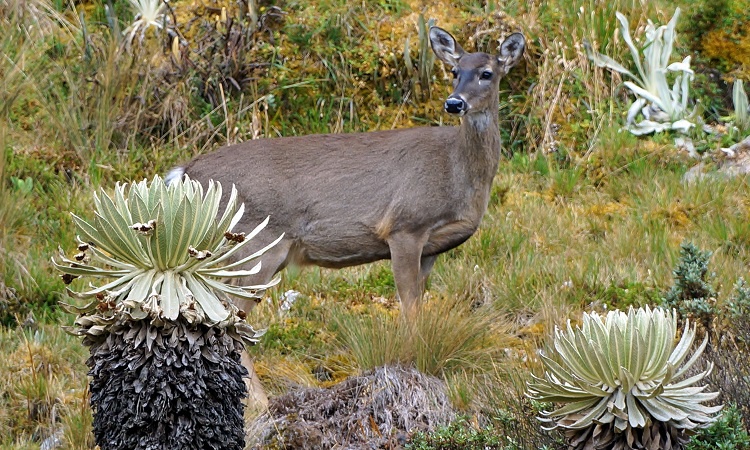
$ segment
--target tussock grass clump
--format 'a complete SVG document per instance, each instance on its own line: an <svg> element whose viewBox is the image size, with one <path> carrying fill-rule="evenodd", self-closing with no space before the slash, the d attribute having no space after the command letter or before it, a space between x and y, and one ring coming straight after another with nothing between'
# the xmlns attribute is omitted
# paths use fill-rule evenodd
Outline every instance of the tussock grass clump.
<svg viewBox="0 0 750 450"><path fill-rule="evenodd" d="M509 334L511 325L504 315L489 307L472 308L472 304L461 299L438 297L424 303L418 313L412 318L390 312L377 311L366 315L359 315L340 309L333 313L332 320L339 340L353 355L355 360L363 370L391 364L411 364L423 373L438 376L457 370L481 371L492 367L493 362L504 355L504 349L514 344Z"/></svg>
<svg viewBox="0 0 750 450"><path fill-rule="evenodd" d="M396 314L377 311L372 314L356 315L341 309L338 314L334 313L333 322L338 332L338 338L342 343L353 355L359 366L366 370L389 364L397 364L405 362L414 356L408 352L406 341L409 337L408 326Z"/></svg>

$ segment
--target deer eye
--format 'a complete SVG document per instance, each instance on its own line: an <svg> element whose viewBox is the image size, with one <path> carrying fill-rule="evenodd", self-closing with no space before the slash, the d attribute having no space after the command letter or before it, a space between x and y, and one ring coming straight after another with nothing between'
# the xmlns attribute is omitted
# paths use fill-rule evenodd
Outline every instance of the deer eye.
<svg viewBox="0 0 750 450"><path fill-rule="evenodd" d="M458 77L458 69L454 67L454 68L451 69L451 73L452 73L454 79Z"/></svg>
<svg viewBox="0 0 750 450"><path fill-rule="evenodd" d="M493 73L490 71L483 71L480 77L483 80L488 80L492 78Z"/></svg>

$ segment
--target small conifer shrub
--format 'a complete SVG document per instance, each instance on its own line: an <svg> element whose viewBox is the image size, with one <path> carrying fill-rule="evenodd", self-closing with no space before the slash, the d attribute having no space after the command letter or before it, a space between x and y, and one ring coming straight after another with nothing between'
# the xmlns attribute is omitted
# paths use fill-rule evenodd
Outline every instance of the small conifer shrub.
<svg viewBox="0 0 750 450"><path fill-rule="evenodd" d="M709 271L709 264L712 253L708 251L704 252L691 243L687 242L681 245L679 263L673 272L674 278L674 284L663 297L663 306L669 309L676 309L681 317L688 318L701 323L706 329L710 329L711 323L717 312L716 305L717 293L709 281L712 275Z"/></svg>

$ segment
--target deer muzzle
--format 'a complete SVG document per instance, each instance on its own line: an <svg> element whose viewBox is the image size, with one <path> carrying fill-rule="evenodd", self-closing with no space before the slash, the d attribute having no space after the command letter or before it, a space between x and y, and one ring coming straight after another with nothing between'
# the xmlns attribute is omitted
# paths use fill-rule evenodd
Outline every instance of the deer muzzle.
<svg viewBox="0 0 750 450"><path fill-rule="evenodd" d="M468 106L466 101L459 97L449 97L445 102L444 107L445 111L451 114L456 114L460 116L466 113Z"/></svg>

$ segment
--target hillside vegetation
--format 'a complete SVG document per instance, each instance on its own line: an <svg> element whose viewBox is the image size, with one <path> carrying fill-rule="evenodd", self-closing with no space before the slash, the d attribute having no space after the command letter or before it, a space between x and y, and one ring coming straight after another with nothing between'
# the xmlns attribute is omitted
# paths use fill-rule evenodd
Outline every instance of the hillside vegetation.
<svg viewBox="0 0 750 450"><path fill-rule="evenodd" d="M749 322L730 311L750 311L750 297L737 280L750 277L750 187L745 176L729 176L724 169L750 153L749 145L728 156L723 150L750 135L748 112L734 109L733 82L750 83L750 33L746 28L748 0L554 0L550 1L284 0L177 0L168 3L158 23L136 22L133 4L124 1L0 0L0 235L0 448L36 448L52 439L65 449L93 448L84 347L62 329L75 319L61 310L57 301L73 302L49 260L61 247L69 252L75 245L75 229L69 213L91 218L94 191L166 173L174 165L227 144L264 137L364 131L459 123L442 110L450 88L450 68L435 60L425 33L433 23L451 32L467 50L493 52L506 35L521 30L528 41L524 59L501 84L500 120L504 149L487 212L477 233L465 244L439 257L430 279L420 322L403 325L389 263L385 262L337 271L317 268L291 268L248 317L248 323L268 331L252 350L258 374L271 397L279 397L297 386L326 388L385 364L410 365L443 381L458 418L438 431L456 442L440 447L423 434L414 434L414 448L458 448L459 439L503 449L564 448L562 433L543 431L535 416L548 407L523 395L531 374L542 371L540 356L556 326L579 323L582 313L660 304L680 278L677 270L688 243L710 253L702 279L711 295L668 297L682 317L700 322L699 335L711 337L705 357L717 364L708 383L722 394L718 401L739 403L732 420L750 425ZM671 130L638 136L628 131L628 110L634 100L625 75L593 64L586 46L635 71L633 56L622 37L616 11L627 17L634 40L641 45L648 22L666 25L681 6L671 63L690 57L695 76L688 96L693 126L685 135ZM72 287L83 288L88 280L75 280Z"/></svg>

